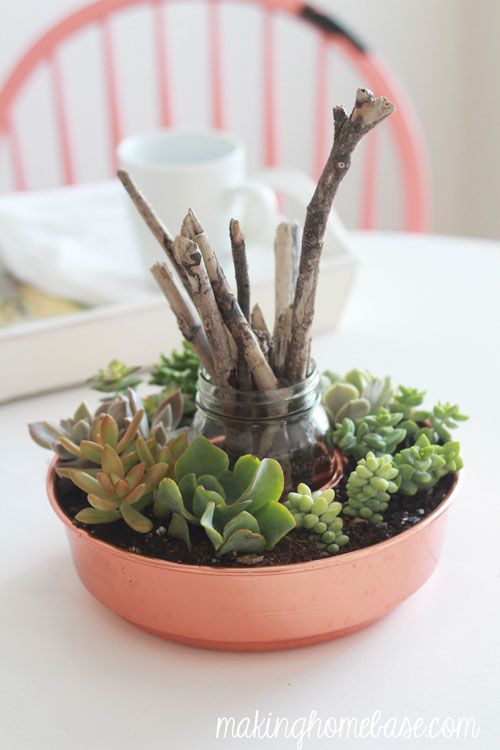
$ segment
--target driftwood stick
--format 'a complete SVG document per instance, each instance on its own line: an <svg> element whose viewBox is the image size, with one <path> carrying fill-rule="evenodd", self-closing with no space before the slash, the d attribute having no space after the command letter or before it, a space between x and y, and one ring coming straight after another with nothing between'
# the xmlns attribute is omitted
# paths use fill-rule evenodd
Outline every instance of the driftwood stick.
<svg viewBox="0 0 500 750"><path fill-rule="evenodd" d="M236 298L232 292L224 273L216 257L209 244L202 226L191 210L183 222L183 233L193 233L192 240L197 246L204 260L209 279L222 316L237 345L237 346L253 376L255 384L259 390L272 390L277 388L278 384L276 377L261 348L259 342L248 321L243 314Z"/></svg>
<svg viewBox="0 0 500 750"><path fill-rule="evenodd" d="M237 291L237 299L243 314L248 321L250 321L250 286L248 266L246 252L245 239L238 221L234 219L231 219L229 228Z"/></svg>
<svg viewBox="0 0 500 750"><path fill-rule="evenodd" d="M193 241L183 236L178 236L174 242L174 254L185 270L191 286L193 300L197 308L212 352L214 380L216 385L229 386L235 386L235 370L236 364L233 358L225 327L218 307L201 252Z"/></svg>
<svg viewBox="0 0 500 750"><path fill-rule="evenodd" d="M370 90L361 87L357 92L355 104L349 117L343 107L334 107L334 140L331 152L308 207L303 232L301 255L293 309L291 338L287 349L285 369L286 375L290 382L297 382L305 377L307 365L308 347L313 319L320 262L327 223L333 201L340 183L350 167L352 151L363 136L395 110L395 106L384 97L375 98Z"/></svg>
<svg viewBox="0 0 500 750"><path fill-rule="evenodd" d="M275 317L273 339L275 358L275 366L278 372L282 371L286 358L286 352L291 330L291 315L288 311L293 304L299 264L299 231L297 222L282 222L277 228L274 246L275 258Z"/></svg>
<svg viewBox="0 0 500 750"><path fill-rule="evenodd" d="M262 310L259 304L257 302L252 309L251 318L251 322L253 330L258 330L270 336L271 335L268 327Z"/></svg>
<svg viewBox="0 0 500 750"><path fill-rule="evenodd" d="M156 263L151 269L152 274L166 298L172 311L176 317L179 328L183 336L191 345L206 370L214 378L214 365L206 335L200 321L193 313L190 306L177 286L171 272L165 264Z"/></svg>
<svg viewBox="0 0 500 750"><path fill-rule="evenodd" d="M127 172L123 170L118 170L117 175L138 211L148 227L161 246L164 250L189 295L191 292L191 288L183 267L177 263L173 250L173 237L156 214L154 210Z"/></svg>
<svg viewBox="0 0 500 750"><path fill-rule="evenodd" d="M273 361L273 340L265 319L261 308L259 304L255 304L252 310L251 317L251 325L254 332L258 339L263 352L269 362Z"/></svg>

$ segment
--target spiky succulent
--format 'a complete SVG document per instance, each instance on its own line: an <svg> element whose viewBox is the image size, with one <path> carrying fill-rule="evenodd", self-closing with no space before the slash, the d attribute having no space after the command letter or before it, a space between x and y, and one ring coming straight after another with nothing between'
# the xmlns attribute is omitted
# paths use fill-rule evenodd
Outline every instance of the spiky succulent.
<svg viewBox="0 0 500 750"><path fill-rule="evenodd" d="M388 454L376 456L371 452L359 460L355 469L348 478L347 487L348 501L343 510L345 515L356 516L376 522L383 520L382 514L388 507L390 495L398 491L399 483L399 471L394 464L392 456Z"/></svg>
<svg viewBox="0 0 500 750"><path fill-rule="evenodd" d="M416 408L422 404L425 396L426 391L420 391L416 388L399 385L393 396L392 400L389 406L390 411L394 412L398 412L402 414L404 419L410 419Z"/></svg>
<svg viewBox="0 0 500 750"><path fill-rule="evenodd" d="M392 413L382 406L375 414L366 416L357 423L350 419L345 418L338 424L332 434L333 442L342 452L357 459L364 457L371 451L376 455L389 454L395 453L397 446L406 438L406 430L399 426L403 415L397 412Z"/></svg>
<svg viewBox="0 0 500 750"><path fill-rule="evenodd" d="M331 555L338 553L340 548L348 544L349 538L343 531L343 520L338 516L342 509L342 503L335 501L335 491L331 489L313 492L306 484L300 482L296 492L290 492L285 505L291 512L295 520L297 528L303 528L309 530L317 538L319 547Z"/></svg>
<svg viewBox="0 0 500 750"><path fill-rule="evenodd" d="M394 396L388 408L393 412L399 412L403 414L403 420L399 427L406 429L409 438L415 441L422 434L426 435L432 443L445 442L451 439L451 430L456 429L459 422L465 421L469 418L461 413L458 405L447 403L438 403L430 410L420 408L424 399L425 391L419 391L414 388L408 388L400 385Z"/></svg>
<svg viewBox="0 0 500 750"><path fill-rule="evenodd" d="M183 416L183 397L179 390L175 390L157 404L149 419L144 412L143 402L135 391L129 388L126 395L121 393L112 400L102 403L93 415L85 402L80 405L72 418L61 420L58 425L46 421L29 424L30 435L37 444L56 453L63 461L75 466L84 466L87 459L67 447L68 443L78 446L84 441L95 441L95 435L98 428L96 420L104 414L111 415L117 424L120 438L138 412L142 410L142 417L138 426L139 433L146 438L152 434L157 442L164 444L171 439Z"/></svg>
<svg viewBox="0 0 500 750"><path fill-rule="evenodd" d="M56 467L59 476L69 479L87 494L87 500L90 507L82 509L76 516L76 520L88 524L110 523L122 519L134 530L141 533L148 533L152 528L152 521L140 512L153 501L153 491L167 474L168 464L162 461L148 466L145 462L140 460L136 442L139 438L139 427L144 413L140 408L121 436L117 422L110 414L103 414L95 419L93 425L93 441L82 441L79 446L63 438L63 443L67 449L79 458L88 461L92 466L87 469L64 467ZM154 436L149 439L154 442Z"/></svg>
<svg viewBox="0 0 500 750"><path fill-rule="evenodd" d="M357 370L350 370L343 378L329 371L323 372L323 381L324 387L322 401L329 417L330 423L333 427L344 418L348 418L357 421L370 414L374 413L381 407L387 406L392 394L390 377L374 378L370 373Z"/></svg>
<svg viewBox="0 0 500 750"><path fill-rule="evenodd" d="M185 413L190 414L194 412L195 406L194 401L197 390L198 373L200 362L194 351L188 342L184 341L180 352L174 350L170 356L163 354L160 355L160 360L152 369L150 383L162 386L170 386L174 385L182 391L185 399Z"/></svg>
<svg viewBox="0 0 500 750"><path fill-rule="evenodd" d="M134 388L143 381L141 378L137 377L137 373L141 370L141 366L128 366L118 360L112 360L107 366L87 380L87 384L92 388L97 391L108 394L103 400L108 400L121 393L126 393L130 388Z"/></svg>
<svg viewBox="0 0 500 750"><path fill-rule="evenodd" d="M170 536L180 539L191 549L190 526L203 528L214 548L217 558L231 552L254 553L273 548L282 537L295 527L295 521L288 509L278 502L283 491L284 481L282 469L277 461L266 458L261 461L254 456L246 455L238 459L232 472L228 469L229 459L226 453L205 438L198 436L176 462L174 478L169 477L162 480L155 494L153 512L156 517L169 520L168 532Z"/></svg>
<svg viewBox="0 0 500 750"><path fill-rule="evenodd" d="M394 458L394 466L398 469L400 485L399 490L402 494L413 495L422 489L428 489L432 487L446 474L460 470L464 465L459 453L460 447L458 442L447 441L444 445L430 443L429 439L425 434L421 434L414 445L399 452Z"/></svg>

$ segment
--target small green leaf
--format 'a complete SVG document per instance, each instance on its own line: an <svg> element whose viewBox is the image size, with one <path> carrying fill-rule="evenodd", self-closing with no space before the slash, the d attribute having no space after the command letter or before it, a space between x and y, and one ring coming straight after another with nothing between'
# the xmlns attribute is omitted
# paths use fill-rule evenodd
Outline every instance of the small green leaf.
<svg viewBox="0 0 500 750"><path fill-rule="evenodd" d="M226 498L224 489L218 478L210 474L203 474L197 478L197 484L203 487L204 489L209 490L216 492L225 500Z"/></svg>
<svg viewBox="0 0 500 750"><path fill-rule="evenodd" d="M119 506L119 502L115 498L109 497L101 497L94 494L90 493L87 497L88 502L93 508L105 511L116 510Z"/></svg>
<svg viewBox="0 0 500 750"><path fill-rule="evenodd" d="M239 529L226 539L223 544L216 552L216 556L220 557L230 552L247 553L257 553L263 551L267 545L265 539L261 534L253 532L247 529Z"/></svg>
<svg viewBox="0 0 500 750"><path fill-rule="evenodd" d="M102 458L101 463L103 472L113 476L113 474L123 479L125 475L124 466L117 452L109 445L104 445L102 452Z"/></svg>
<svg viewBox="0 0 500 750"><path fill-rule="evenodd" d="M154 516L159 519L165 519L169 518L172 514L165 497L158 492L154 492L153 512Z"/></svg>
<svg viewBox="0 0 500 750"><path fill-rule="evenodd" d="M221 534L215 529L213 517L216 504L210 501L200 519L200 524L205 530L216 551L221 546L224 540Z"/></svg>
<svg viewBox="0 0 500 750"><path fill-rule="evenodd" d="M109 445L114 448L115 448L117 444L119 431L118 426L116 422L112 416L108 414L104 414L101 418L101 437L104 443Z"/></svg>
<svg viewBox="0 0 500 750"><path fill-rule="evenodd" d="M129 446L137 436L137 433L144 414L144 409L139 409L134 416L117 444L116 449L119 454L123 453Z"/></svg>
<svg viewBox="0 0 500 750"><path fill-rule="evenodd" d="M171 512L181 515L190 522L198 525L198 519L185 508L182 496L178 486L174 480L168 477L161 480L157 492L160 496L161 500Z"/></svg>
<svg viewBox="0 0 500 750"><path fill-rule="evenodd" d="M193 509L193 498L197 485L196 475L193 473L189 473L184 476L180 481L178 485L180 491L186 508L191 513Z"/></svg>
<svg viewBox="0 0 500 750"><path fill-rule="evenodd" d="M243 488L239 496L248 486L252 480L260 464L260 460L255 456L248 454L242 456L236 461L233 472L235 478L242 484Z"/></svg>
<svg viewBox="0 0 500 750"><path fill-rule="evenodd" d="M285 506L277 502L270 502L254 514L260 527L260 530L266 541L266 548L271 549L287 534L296 527L296 522L293 516Z"/></svg>
<svg viewBox="0 0 500 750"><path fill-rule="evenodd" d="M226 539L238 529L247 529L255 533L260 533L259 525L255 517L246 511L242 511L228 522L224 527L223 532L223 538Z"/></svg>
<svg viewBox="0 0 500 750"><path fill-rule="evenodd" d="M193 512L196 517L199 518L203 515L209 503L212 503L217 506L225 504L222 496L216 491L208 490L201 486L197 486L193 498Z"/></svg>
<svg viewBox="0 0 500 750"><path fill-rule="evenodd" d="M113 510L109 511L100 510L92 508L85 508L78 513L75 517L77 521L88 524L92 524L111 523L121 518L121 514L118 510L114 511Z"/></svg>
<svg viewBox="0 0 500 750"><path fill-rule="evenodd" d="M80 454L82 459L92 462L99 465L101 464L102 452L102 446L92 441L84 440L80 444Z"/></svg>
<svg viewBox="0 0 500 750"><path fill-rule="evenodd" d="M149 468L145 477L145 492L148 493L157 487L160 481L166 476L168 469L168 465L165 463L158 463Z"/></svg>
<svg viewBox="0 0 500 750"><path fill-rule="evenodd" d="M220 474L217 478L224 490L225 498L227 503L230 504L236 501L244 491L245 487L240 479L233 472L226 470Z"/></svg>
<svg viewBox="0 0 500 750"><path fill-rule="evenodd" d="M228 469L229 461L228 455L222 450L214 445L206 438L200 436L195 439L177 461L175 468L175 476L178 482L184 476L189 473L195 473L197 476L205 474L212 474L216 476Z"/></svg>
<svg viewBox="0 0 500 750"><path fill-rule="evenodd" d="M64 447L68 452L77 457L80 458L81 453L80 452L80 447L67 438L63 436L59 438L58 443Z"/></svg>
<svg viewBox="0 0 500 750"><path fill-rule="evenodd" d="M77 469L58 467L56 471L58 475L69 479L78 487L86 493L102 494L102 488L98 480L84 471Z"/></svg>
<svg viewBox="0 0 500 750"><path fill-rule="evenodd" d="M189 551L192 549L188 525L184 517L177 513L174 513L168 529L168 534L173 538L179 539L181 541L185 544Z"/></svg>
<svg viewBox="0 0 500 750"><path fill-rule="evenodd" d="M279 500L284 490L284 478L282 469L279 463L275 459L265 458L260 463L250 484L238 500L252 499L252 502L248 509L249 513L254 513L268 503Z"/></svg>
<svg viewBox="0 0 500 750"><path fill-rule="evenodd" d="M130 528L139 533L147 534L152 530L153 524L151 520L145 516L132 506L125 503L122 503L119 510L124 520Z"/></svg>

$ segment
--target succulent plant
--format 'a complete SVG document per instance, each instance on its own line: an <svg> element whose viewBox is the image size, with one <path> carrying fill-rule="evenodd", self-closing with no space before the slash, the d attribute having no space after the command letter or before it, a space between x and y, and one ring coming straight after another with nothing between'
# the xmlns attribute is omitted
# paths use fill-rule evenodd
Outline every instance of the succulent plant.
<svg viewBox="0 0 500 750"><path fill-rule="evenodd" d="M96 466L87 470L69 467L57 467L56 472L61 477L67 478L86 493L89 507L82 510L75 516L76 520L88 524L111 523L121 518L134 530L141 533L148 533L152 528L152 521L140 512L153 501L153 491L166 474L168 467L164 461L148 465L145 461L140 461L136 443L139 438L139 428L143 415L141 408L136 414L121 436L117 422L110 414L103 414L94 420L93 427L94 441L83 441L78 445L64 438L60 439L66 449L79 458L90 462Z"/></svg>
<svg viewBox="0 0 500 750"><path fill-rule="evenodd" d="M181 353L175 350L170 355L160 354L160 360L152 369L150 383L162 386L169 386L176 385L182 392L185 399L185 413L190 414L194 412L195 408L194 400L197 392L197 385L198 373L200 362L194 351L188 342L183 341Z"/></svg>
<svg viewBox="0 0 500 750"><path fill-rule="evenodd" d="M214 547L216 556L221 557L230 552L259 552L265 549L272 549L282 537L295 527L295 521L288 509L278 502L283 491L284 479L281 467L277 461L266 458L261 461L252 455L241 456L237 461L233 471L229 471L229 459L226 453L203 437L197 437L175 462L174 478L168 477L161 481L155 495L153 512L158 518L170 519L168 534L181 540L191 549L190 526L202 527Z"/></svg>
<svg viewBox="0 0 500 750"><path fill-rule="evenodd" d="M394 464L392 456L388 454L379 456L375 456L374 452L369 452L366 457L359 460L355 469L348 478L347 487L348 501L343 510L345 515L356 516L376 522L383 520L382 513L387 509L391 494L398 492L399 482L399 471Z"/></svg>
<svg viewBox="0 0 500 750"><path fill-rule="evenodd" d="M348 418L357 421L370 414L374 413L381 407L387 406L392 394L390 377L374 378L370 373L357 370L351 370L342 378L328 370L323 375L323 382L324 386L322 401L329 417L330 423L333 427L344 418Z"/></svg>
<svg viewBox="0 0 500 750"><path fill-rule="evenodd" d="M138 366L128 366L118 360L112 360L106 367L98 371L99 372L87 380L87 384L94 390L108 394L103 400L107 400L111 399L118 394L127 392L129 388L134 388L143 381L137 374L142 368Z"/></svg>
<svg viewBox="0 0 500 750"><path fill-rule="evenodd" d="M394 466L399 471L400 493L407 495L414 495L421 489L427 489L433 487L440 478L451 472L456 472L462 468L463 462L459 453L460 447L458 442L447 441L444 445L431 443L427 435L421 434L414 445L404 449L394 456Z"/></svg>
<svg viewBox="0 0 500 750"><path fill-rule="evenodd" d="M343 531L343 520L338 516L342 509L342 503L335 501L335 491L331 489L313 492L306 484L300 482L296 492L290 492L284 505L289 509L293 516L297 527L309 530L317 538L319 547L331 555L335 554L349 542L349 538Z"/></svg>
<svg viewBox="0 0 500 750"><path fill-rule="evenodd" d="M83 441L95 441L95 436L98 429L98 419L105 414L111 415L117 424L120 438L138 412L143 412L138 428L139 434L146 438L151 434L160 444L165 444L171 439L183 416L183 398L181 392L177 389L161 400L152 413L149 419L144 412L143 402L135 391L129 387L126 395L121 393L112 400L102 403L93 415L85 402L80 405L71 419L62 419L58 425L48 422L29 423L30 435L36 443L42 447L52 450L64 461L74 466L84 466L87 459L83 456L77 454L74 449L70 451L65 447L68 441L77 446Z"/></svg>
<svg viewBox="0 0 500 750"><path fill-rule="evenodd" d="M403 420L399 427L406 429L408 435L414 442L420 435L425 434L429 439L431 443L445 442L451 439L450 430L456 429L460 421L465 421L469 418L460 412L459 405L437 403L432 410L417 408L421 406L425 395L425 391L419 391L414 388L408 388L400 385L389 407L391 411L403 413Z"/></svg>
<svg viewBox="0 0 500 750"><path fill-rule="evenodd" d="M403 414L396 412L392 413L382 406L376 413L365 417L357 423L350 419L345 418L338 424L332 434L333 442L342 452L357 459L364 457L371 451L376 455L389 454L395 453L397 446L406 438L406 429L399 427Z"/></svg>

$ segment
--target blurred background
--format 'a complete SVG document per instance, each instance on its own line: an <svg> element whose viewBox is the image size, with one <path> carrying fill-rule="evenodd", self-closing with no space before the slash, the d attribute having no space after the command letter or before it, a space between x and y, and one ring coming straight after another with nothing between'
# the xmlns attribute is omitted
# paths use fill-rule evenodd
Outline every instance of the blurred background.
<svg viewBox="0 0 500 750"><path fill-rule="evenodd" d="M315 0L315 6L333 15L356 33L394 71L410 97L421 125L427 150L431 187L431 230L435 232L495 238L500 238L500 214L497 203L500 186L500 143L495 133L500 119L500 99L494 94L500 87L500 67L498 63L498 30L500 26L500 3L496 0L377 0ZM81 0L17 0L3 5L1 12L0 80L4 79L12 66L39 35L65 16L87 4ZM147 71L148 21L145 8L138 8L121 20L125 33L124 65L135 68L133 95L126 112L127 126L131 131L152 125L154 106L146 86L140 83L142 74ZM196 82L196 54L203 55L200 29L195 24L177 35L173 58L178 66L192 69L186 79L189 92L189 80ZM301 79L309 81L307 45L302 44L288 83L296 109L307 109L307 99L300 93ZM73 57L75 87L78 80L78 66L99 66L91 61L92 33L86 33L79 44L71 45L66 54ZM352 83L340 75L337 68L337 80L332 81L332 101L349 103ZM182 102L179 108L179 122L184 125L187 118L203 124L204 102L200 99L191 110ZM82 153L82 180L99 176L99 153L94 150L90 160ZM44 115L42 103L29 124L39 133ZM238 45L252 44L251 34L241 34L241 28L231 41ZM0 168L0 187L7 189L5 162ZM307 160L307 148L300 142L294 152ZM252 132L252 113L244 110L241 114ZM249 11L245 29L250 32L256 11ZM50 183L55 165L48 165L45 182ZM85 100L85 88L74 93ZM248 65L248 58L242 55L241 66ZM249 69L246 81L252 77Z"/></svg>

